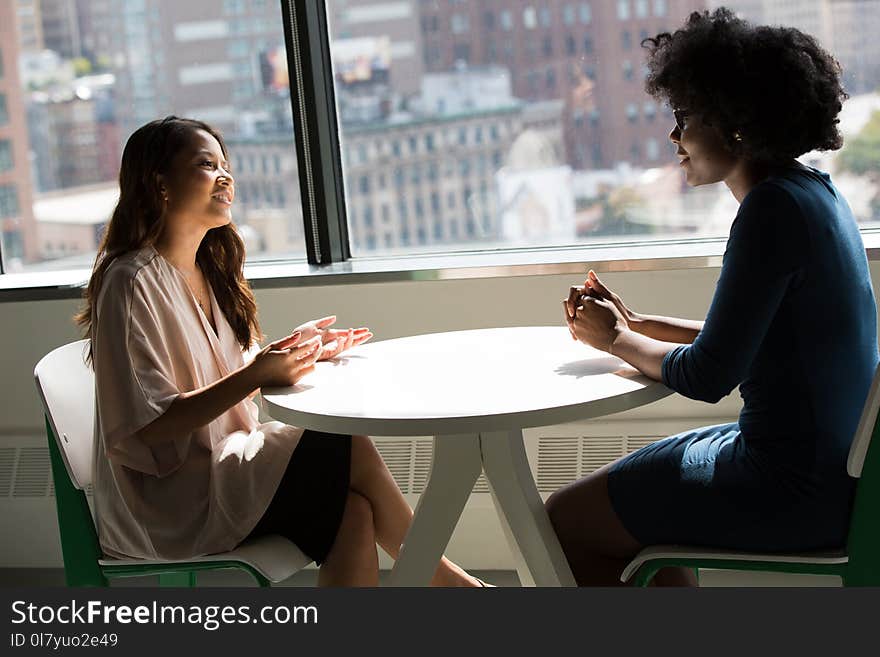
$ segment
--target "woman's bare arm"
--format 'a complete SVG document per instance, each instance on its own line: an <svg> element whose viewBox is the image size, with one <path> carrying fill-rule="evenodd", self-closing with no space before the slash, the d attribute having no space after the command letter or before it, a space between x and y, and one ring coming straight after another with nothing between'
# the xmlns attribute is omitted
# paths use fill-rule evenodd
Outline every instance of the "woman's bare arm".
<svg viewBox="0 0 880 657"><path fill-rule="evenodd" d="M157 446L171 441L209 423L246 397L254 394L261 386L272 385L282 386L292 385L311 370L322 351L320 336L299 344L300 333L298 332L263 348L251 361L224 377L202 388L182 393L175 399L164 413L138 432L137 436L148 446Z"/></svg>
<svg viewBox="0 0 880 657"><path fill-rule="evenodd" d="M207 386L189 392L181 393L171 404L164 413L138 432L137 436L148 446L157 446L171 441L209 423L250 394L259 388L253 369L248 364Z"/></svg>
<svg viewBox="0 0 880 657"><path fill-rule="evenodd" d="M631 329L647 337L664 342L683 344L692 344L703 327L704 322L700 321L653 315L644 315L637 313L632 313L628 320Z"/></svg>

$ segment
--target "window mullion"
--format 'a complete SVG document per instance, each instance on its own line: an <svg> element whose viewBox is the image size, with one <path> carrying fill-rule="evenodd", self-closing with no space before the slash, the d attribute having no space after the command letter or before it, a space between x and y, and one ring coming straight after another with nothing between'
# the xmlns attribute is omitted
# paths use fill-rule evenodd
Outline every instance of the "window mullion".
<svg viewBox="0 0 880 657"><path fill-rule="evenodd" d="M325 3L313 0L282 0L282 7L297 157L302 201L307 258L310 264L326 264L348 260L350 256L344 197L338 129Z"/></svg>

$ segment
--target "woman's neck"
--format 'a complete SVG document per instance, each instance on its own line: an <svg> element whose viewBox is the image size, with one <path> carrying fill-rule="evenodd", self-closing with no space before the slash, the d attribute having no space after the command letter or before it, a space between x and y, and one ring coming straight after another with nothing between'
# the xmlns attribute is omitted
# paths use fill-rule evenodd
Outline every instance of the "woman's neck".
<svg viewBox="0 0 880 657"><path fill-rule="evenodd" d="M156 241L155 248L167 261L181 271L191 273L197 269L196 256L199 247L207 231L201 230L184 230L180 228L174 228L174 221L166 221L166 227Z"/></svg>
<svg viewBox="0 0 880 657"><path fill-rule="evenodd" d="M724 178L724 182L736 199L738 203L742 202L751 189L774 173L782 169L793 166L802 166L795 159L786 163L774 164L757 163L744 160L740 160L733 168L728 176Z"/></svg>

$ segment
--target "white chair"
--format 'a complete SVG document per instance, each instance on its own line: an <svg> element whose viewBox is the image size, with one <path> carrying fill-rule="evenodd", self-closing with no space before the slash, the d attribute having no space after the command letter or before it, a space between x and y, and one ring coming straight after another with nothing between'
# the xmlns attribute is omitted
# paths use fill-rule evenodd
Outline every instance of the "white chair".
<svg viewBox="0 0 880 657"><path fill-rule="evenodd" d="M875 373L849 453L847 463L848 474L857 480L856 489L846 546L837 551L787 554L773 553L756 553L671 545L645 547L622 571L621 580L625 582L635 575L635 585L646 586L659 569L668 566L679 566L697 569L702 568L783 572L840 576L845 586L880 586L880 531L877 527L877 515L880 510L880 434L880 367Z"/></svg>
<svg viewBox="0 0 880 657"><path fill-rule="evenodd" d="M108 578L150 575L159 575L159 586L195 586L197 571L236 568L250 573L262 587L285 580L312 561L286 538L273 534L246 541L231 551L183 560L122 560L105 558L100 549L96 528L84 491L92 483L92 460L95 398L93 372L83 361L88 340L81 340L55 349L41 359L35 368L36 385L44 407L67 586L108 586Z"/></svg>

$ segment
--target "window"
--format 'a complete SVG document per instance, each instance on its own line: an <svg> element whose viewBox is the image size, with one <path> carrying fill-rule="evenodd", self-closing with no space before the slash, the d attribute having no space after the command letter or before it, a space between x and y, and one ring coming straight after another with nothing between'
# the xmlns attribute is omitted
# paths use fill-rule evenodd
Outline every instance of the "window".
<svg viewBox="0 0 880 657"><path fill-rule="evenodd" d="M7 139L0 139L0 173L11 170L13 165L12 142Z"/></svg>
<svg viewBox="0 0 880 657"><path fill-rule="evenodd" d="M18 199L18 191L15 185L4 184L0 186L0 219L20 216L20 209Z"/></svg>
<svg viewBox="0 0 880 657"><path fill-rule="evenodd" d="M547 28L552 25L552 16L551 9L546 6L542 6L539 11L539 19L541 27Z"/></svg>
<svg viewBox="0 0 880 657"><path fill-rule="evenodd" d="M278 1L220 0L195 21L184 2L162 4L161 23L144 2L105 3L116 13L126 53L151 53L111 64L118 82L112 90L95 87L91 101L75 105L83 123L69 134L58 131L60 107L27 103L19 91L4 84L0 104L0 211L33 228L48 199L60 194L72 208L97 186L111 205L122 141L133 128L171 111L204 119L223 130L236 168L236 222L248 238L248 258L301 258L306 251L313 262L339 261L350 256L343 236L349 235L352 257L438 250L499 250L511 245L508 228L529 230L529 217L548 216L553 228L528 238L526 245L561 245L620 239L621 231L640 239L668 239L706 229L705 217L721 214L724 190L685 188L667 147L671 118L644 93L636 73L643 76L641 38L681 25L691 4L659 0L616 0L601 5L583 0L505 2L380 2L332 0L314 4L328 12L331 70L322 58L302 58L312 69L291 88L287 76L283 22ZM98 203L73 234L13 233L6 221L2 255L16 254L25 267L89 267L95 253L78 242L79 234L98 233L108 211ZM843 12L830 12L829 44L849 75L850 102L876 104L880 79L878 59L856 27L840 28ZM869 193L853 208L860 222L880 220L876 206L879 154L869 152L870 173L854 175ZM315 113L308 94L301 101L290 96L316 79L333 85L337 113ZM297 162L294 125L308 128L308 163ZM372 20L377 6L384 12L407 5L411 20ZM867 124L847 128L846 152L858 139ZM27 111L28 133L4 127ZM880 9L868 2L861 23L873 25ZM20 139L29 143L34 163L12 156L23 151ZM314 195L333 195L332 203L318 197L321 213L308 209ZM76 153L49 157L62 144ZM299 179L311 180L309 194L301 194ZM111 92L119 94L114 107L101 99ZM720 224L710 229L723 236L728 227ZM504 71L483 66L497 59ZM599 33L610 48L598 48ZM298 110L303 106L318 130ZM168 20L169 35L158 28ZM634 201L615 208L620 198Z"/></svg>
<svg viewBox="0 0 880 657"><path fill-rule="evenodd" d="M234 15L240 14L244 12L245 6L244 0L223 0L223 11L225 14Z"/></svg>
<svg viewBox="0 0 880 657"><path fill-rule="evenodd" d="M139 2L68 3L75 25L92 3L100 7L93 10L117 27L112 40L93 44L85 55L94 70L112 72L113 82L97 76L70 79L48 69L42 78L22 76L22 91L4 85L0 94L0 126L19 112L25 121L10 131L4 129L0 143L0 186L0 214L19 216L18 225L5 227L0 252L7 272L91 268L100 236L118 194L118 167L126 137L146 122L171 113L203 120L222 131L234 166L237 192L233 213L246 241L249 262L265 257L299 259L305 256L304 228L289 87L286 82L284 35L280 3L248 0L225 0L205 4L195 19L190 2L161 2L161 20L172 28L163 30L150 8L160 4ZM53 204L77 210L62 223L50 221L58 213ZM32 154L30 163L13 158L24 142ZM75 69L62 55L55 64L58 72ZM21 243L20 256L10 263L11 244ZM90 93L77 96L72 92L87 85ZM72 99L62 102L53 98L54 92ZM234 36L234 26L243 25L242 36ZM44 100L30 103L32 95Z"/></svg>
<svg viewBox="0 0 880 657"><path fill-rule="evenodd" d="M579 6L579 19L582 24L588 24L592 21L592 16L591 5L586 2L582 2Z"/></svg>
<svg viewBox="0 0 880 657"><path fill-rule="evenodd" d="M511 11L507 10L502 10L499 15L500 21L501 26L504 31L511 31L513 28L513 19Z"/></svg>
<svg viewBox="0 0 880 657"><path fill-rule="evenodd" d="M626 114L627 118L630 123L635 123L638 118L638 106L634 103L628 103L626 107Z"/></svg>
<svg viewBox="0 0 880 657"><path fill-rule="evenodd" d="M469 19L467 15L455 13L451 18L451 28L453 34L463 34L469 31Z"/></svg>

